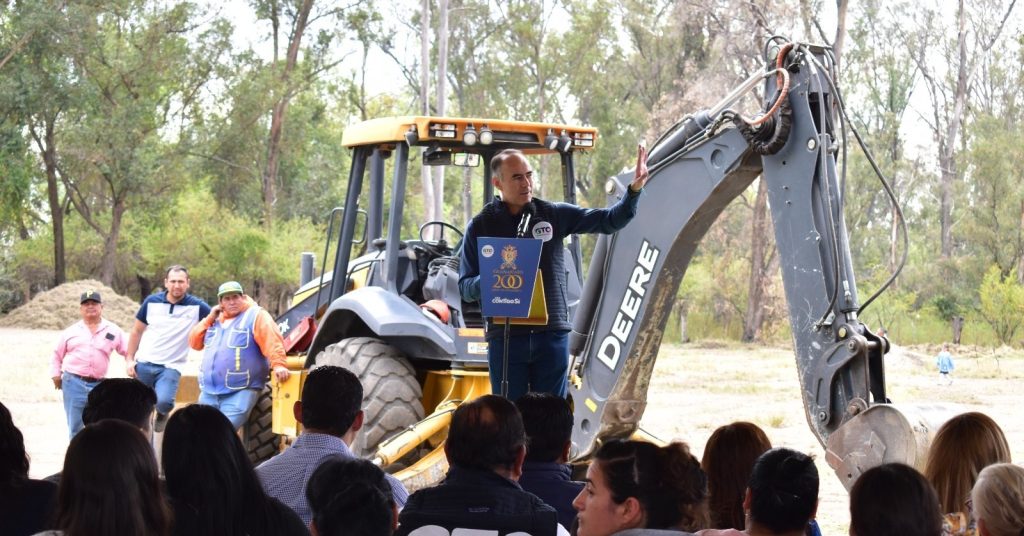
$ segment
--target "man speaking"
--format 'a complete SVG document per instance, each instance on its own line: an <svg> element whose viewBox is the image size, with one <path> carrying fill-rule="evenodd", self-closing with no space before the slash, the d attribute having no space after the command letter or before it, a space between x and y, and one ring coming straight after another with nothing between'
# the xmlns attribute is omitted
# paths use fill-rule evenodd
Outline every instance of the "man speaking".
<svg viewBox="0 0 1024 536"><path fill-rule="evenodd" d="M508 353L508 399L515 400L527 392L549 392L563 398L567 395L568 335L571 328L566 301L566 273L563 254L563 240L568 235L586 233L611 234L626 226L636 213L640 193L649 178L646 162L646 149L639 146L634 178L625 195L612 207L601 209L585 209L569 203L552 203L533 197L533 169L521 151L513 149L502 150L490 162L492 184L500 193L500 197L487 204L471 221L467 227L461 253L459 288L463 300L476 303L481 297L478 237L537 238L543 241L539 265L548 315L545 325L512 325L509 330ZM492 392L501 393L505 329L488 318L486 334Z"/></svg>

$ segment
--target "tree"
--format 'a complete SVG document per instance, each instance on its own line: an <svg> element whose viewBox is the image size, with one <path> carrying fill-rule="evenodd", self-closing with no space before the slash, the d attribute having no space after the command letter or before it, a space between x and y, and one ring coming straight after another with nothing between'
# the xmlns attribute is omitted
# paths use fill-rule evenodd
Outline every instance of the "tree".
<svg viewBox="0 0 1024 536"><path fill-rule="evenodd" d="M263 208L263 222L268 229L272 227L277 200L283 138L289 103L298 93L307 89L320 76L336 67L343 58L335 57L332 45L340 41L353 22L362 23L368 19L365 13L359 9L361 2L357 1L344 6L332 1L316 3L312 0L251 0L258 18L268 20L271 24L274 60L270 66L273 74L271 105L265 159L260 179ZM279 47L282 18L286 18L288 27L287 47L283 64L279 59ZM303 38L315 30L315 35L310 45L304 45Z"/></svg>
<svg viewBox="0 0 1024 536"><path fill-rule="evenodd" d="M1018 284L1015 272L1004 275L997 266L993 265L986 271L982 284L979 289L980 305L979 312L986 322L990 325L1001 344L1013 344L1015 335L1021 324L1022 318L1021 312L1024 308L1024 287Z"/></svg>
<svg viewBox="0 0 1024 536"><path fill-rule="evenodd" d="M143 209L163 201L178 183L173 179L181 155L166 129L193 116L201 89L209 79L212 67L227 46L227 36L218 25L187 40L186 35L194 29L194 19L198 14L191 4L182 3L153 6L141 0L125 0L116 5L74 5L68 8L60 47L70 60L78 88L57 137L63 148L58 162L60 176L74 207L88 225L102 237L104 245L98 268L99 280L110 286L118 264L118 252L125 213L131 208Z"/></svg>
<svg viewBox="0 0 1024 536"><path fill-rule="evenodd" d="M971 147L968 153L970 167L968 171L973 179L966 183L968 194L966 202L971 208L969 217L964 218L964 230L971 238L971 245L987 262L999 267L1001 273L1007 273L1020 267L1024 259L1024 177L1018 164L1024 156L1024 129L1014 118L982 116L973 122Z"/></svg>
<svg viewBox="0 0 1024 536"><path fill-rule="evenodd" d="M914 195L922 189L914 187L927 179L927 167L908 160L903 131L917 75L916 66L904 47L900 46L897 27L910 15L910 5L904 2L882 2L872 0L856 4L855 23L850 31L851 45L847 52L843 80L844 100L852 123L849 128L856 128L871 150L876 163L890 184L897 201L909 212L918 200ZM851 246L860 253L856 259L859 274L882 268L890 273L896 269L902 244L896 207L887 196L866 157L849 133L843 133L848 147L844 193L845 213L851 230L878 231L850 233ZM879 240L878 236L886 236L888 240Z"/></svg>
<svg viewBox="0 0 1024 536"><path fill-rule="evenodd" d="M35 168L27 176L16 172L18 168L16 164L5 177L9 180L5 188L8 201L24 207L9 220L25 224L27 218L41 223L47 219L31 210L28 196L40 176L44 179L48 216L52 232L53 286L65 283L66 265L64 219L68 201L60 176L56 130L58 122L63 117L75 91L70 72L60 41L49 29L64 25L65 2L57 6L46 3L24 5L7 21L13 34L22 35L10 50L5 75L0 81L0 108L4 109L2 123L6 129L5 159L12 163L38 161L42 169ZM26 224L18 232L23 240L30 234ZM26 134L23 143L14 139L22 132Z"/></svg>
<svg viewBox="0 0 1024 536"><path fill-rule="evenodd" d="M920 24L911 34L899 29L921 74L932 105L931 116L925 118L935 138L940 176L939 182L941 255L946 258L953 254L953 235L955 186L962 176L959 165L958 142L965 119L979 64L997 42L1017 1L1010 0L1008 4L984 1L970 4L965 0L958 0L955 16L957 37L955 42L946 41L941 7L923 8L917 20Z"/></svg>
<svg viewBox="0 0 1024 536"><path fill-rule="evenodd" d="M277 198L276 187L278 176L282 131L287 107L292 95L290 80L296 69L302 38L306 30L314 0L301 0L292 22L285 62L280 69L281 90L273 105L267 144L267 152L266 165L262 179L264 210L264 223L268 228L272 228L273 210ZM274 0L272 18L274 23L275 63L277 63L277 35L279 15L276 11L280 5Z"/></svg>

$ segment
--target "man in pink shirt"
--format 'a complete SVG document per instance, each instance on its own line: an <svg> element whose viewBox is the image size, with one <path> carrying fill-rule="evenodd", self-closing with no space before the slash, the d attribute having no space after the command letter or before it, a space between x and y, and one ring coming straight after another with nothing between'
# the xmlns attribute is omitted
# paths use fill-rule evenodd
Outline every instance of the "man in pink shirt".
<svg viewBox="0 0 1024 536"><path fill-rule="evenodd" d="M82 319L63 331L53 354L51 369L51 375L55 388L63 391L63 401L71 438L83 427L82 414L89 392L106 376L110 355L114 350L123 356L127 353L126 337L120 328L102 317L102 303L100 294L93 290L88 290L80 296L80 312Z"/></svg>

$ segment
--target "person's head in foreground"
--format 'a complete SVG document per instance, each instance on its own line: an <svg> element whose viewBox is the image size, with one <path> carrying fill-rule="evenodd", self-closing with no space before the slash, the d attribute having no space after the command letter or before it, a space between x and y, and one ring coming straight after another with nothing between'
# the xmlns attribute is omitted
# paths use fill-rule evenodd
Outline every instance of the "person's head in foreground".
<svg viewBox="0 0 1024 536"><path fill-rule="evenodd" d="M766 452L755 462L744 500L744 508L750 513L746 523L746 531L763 533L775 536L799 536L805 534L809 522L814 519L818 502L819 480L817 469L812 458L804 453L785 448L776 448Z"/></svg>
<svg viewBox="0 0 1024 536"><path fill-rule="evenodd" d="M327 458L313 473L306 488L306 495L313 517L310 527L313 534L320 536L390 536L397 526L398 511L392 495L392 491L383 471L368 460L338 457Z"/></svg>
<svg viewBox="0 0 1024 536"><path fill-rule="evenodd" d="M445 443L445 453L450 464L470 469L489 470L516 481L521 476L527 441L523 422L520 414L513 403L498 395L485 395L460 405L453 413L448 438Z"/></svg>
<svg viewBox="0 0 1024 536"><path fill-rule="evenodd" d="M573 503L578 513L578 536L606 536L630 528L669 529L694 531L707 525L706 499L707 495L706 478L697 459L690 453L686 444L678 442L662 447L646 442L614 440L601 445L587 471L586 486Z"/></svg>
<svg viewBox="0 0 1024 536"><path fill-rule="evenodd" d="M982 470L972 491L973 512L980 536L1024 536L1024 468L1010 463L1000 463L989 466Z"/></svg>
<svg viewBox="0 0 1024 536"><path fill-rule="evenodd" d="M978 475L984 467L996 463L1008 463L1012 461L1008 444L1003 431L993 419L980 412L968 412L954 417L945 422L936 433L929 450L924 474L937 492L941 508L944 513L970 512L967 502Z"/></svg>
<svg viewBox="0 0 1024 536"><path fill-rule="evenodd" d="M866 470L855 482L850 492L850 509L851 523L849 532L851 536L940 536L942 529L942 518L936 492L922 474L912 467L898 463L888 463Z"/></svg>
<svg viewBox="0 0 1024 536"><path fill-rule="evenodd" d="M170 533L171 514L163 495L153 448L138 427L121 420L107 419L84 427L71 441L66 454L58 496L55 528L63 531L64 536L112 536L132 534L163 536Z"/></svg>
<svg viewBox="0 0 1024 536"><path fill-rule="evenodd" d="M747 485L755 462L762 454L773 447L764 431L755 424L747 422L735 422L718 428L710 436L705 447L701 465L708 477L708 481L710 528L723 529L729 528L744 529L745 515L742 503Z"/></svg>

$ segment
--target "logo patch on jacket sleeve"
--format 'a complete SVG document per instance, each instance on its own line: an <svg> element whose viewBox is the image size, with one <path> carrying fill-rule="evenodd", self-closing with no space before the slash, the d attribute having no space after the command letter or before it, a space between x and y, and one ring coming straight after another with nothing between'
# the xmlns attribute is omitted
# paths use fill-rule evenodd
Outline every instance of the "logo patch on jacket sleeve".
<svg viewBox="0 0 1024 536"><path fill-rule="evenodd" d="M549 222L543 221L537 221L532 228L532 236L536 239L540 239L544 242L551 240L553 233L553 227Z"/></svg>

